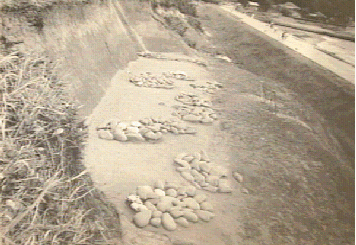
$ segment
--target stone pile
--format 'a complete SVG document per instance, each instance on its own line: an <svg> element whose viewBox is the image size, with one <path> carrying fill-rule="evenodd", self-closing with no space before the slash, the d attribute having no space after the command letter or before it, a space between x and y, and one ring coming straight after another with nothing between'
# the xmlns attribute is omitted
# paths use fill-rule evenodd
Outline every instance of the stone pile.
<svg viewBox="0 0 356 245"><path fill-rule="evenodd" d="M204 193L198 194L195 186L179 186L177 183L157 181L153 188L150 186L138 186L135 194L130 194L126 200L131 209L132 209L136 212L133 218L133 221L138 228L143 228L149 225L157 228L162 227L170 231L177 229L177 226L188 227L192 223L196 223L200 221L209 222L214 216L212 204L207 201L207 197Z"/></svg>
<svg viewBox="0 0 356 245"><path fill-rule="evenodd" d="M198 188L211 192L230 193L232 190L230 186L228 178L229 172L227 169L220 165L215 164L210 162L210 160L205 151L200 151L192 154L182 153L177 156L174 160L175 165L177 166L176 170L181 173L179 174L189 182Z"/></svg>
<svg viewBox="0 0 356 245"><path fill-rule="evenodd" d="M170 80L172 79L163 74L161 75L154 75L149 72L144 73L146 74L142 74L138 76L131 76L129 81L135 85L136 86L141 87L160 88L168 89L172 89L176 86L174 86L174 81Z"/></svg>
<svg viewBox="0 0 356 245"><path fill-rule="evenodd" d="M206 107L199 107L177 106L175 111L171 114L173 115L180 119L184 121L195 122L197 122L205 124L212 124L216 119L217 121L217 116L213 109Z"/></svg>
<svg viewBox="0 0 356 245"><path fill-rule="evenodd" d="M167 133L180 134L196 134L197 132L196 128L188 126L185 122L175 119L164 120L157 118L146 118L138 121L124 122L117 119L110 120L97 128L99 138L108 140L129 141L156 141L162 139L163 135Z"/></svg>
<svg viewBox="0 0 356 245"><path fill-rule="evenodd" d="M198 85L193 83L188 85L196 89L201 90L209 94L213 94L216 90L222 88L222 84L220 83L214 82L209 82L211 81L207 82L206 81L207 85Z"/></svg>
<svg viewBox="0 0 356 245"><path fill-rule="evenodd" d="M180 102L184 104L189 106L212 107L212 104L210 100L206 98L201 98L203 97L194 94L188 93L181 93L175 97L175 100Z"/></svg>

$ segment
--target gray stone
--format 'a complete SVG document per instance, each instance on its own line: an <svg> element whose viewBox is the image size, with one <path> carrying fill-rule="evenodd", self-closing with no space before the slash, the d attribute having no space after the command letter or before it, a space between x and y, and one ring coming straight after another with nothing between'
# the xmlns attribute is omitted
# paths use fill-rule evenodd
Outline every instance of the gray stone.
<svg viewBox="0 0 356 245"><path fill-rule="evenodd" d="M150 223L152 226L157 228L161 227L161 218L159 217L154 217L156 218L151 218Z"/></svg>
<svg viewBox="0 0 356 245"><path fill-rule="evenodd" d="M200 206L201 210L209 211L213 211L213 207L211 203L207 202L203 202L199 204L201 205Z"/></svg>
<svg viewBox="0 0 356 245"><path fill-rule="evenodd" d="M205 222L209 222L214 216L215 215L211 212L203 210L197 210L196 213L199 218Z"/></svg>
<svg viewBox="0 0 356 245"><path fill-rule="evenodd" d="M205 194L201 193L198 194L193 198L200 204L206 201L207 200L207 196Z"/></svg>
<svg viewBox="0 0 356 245"><path fill-rule="evenodd" d="M111 132L107 131L98 131L98 137L101 139L109 140L113 140L114 138L113 134Z"/></svg>
<svg viewBox="0 0 356 245"><path fill-rule="evenodd" d="M161 217L163 213L161 211L157 210L156 210L152 212L152 216L153 218L157 218Z"/></svg>
<svg viewBox="0 0 356 245"><path fill-rule="evenodd" d="M164 190L165 186L164 181L163 181L159 179L155 181L154 188L157 189Z"/></svg>
<svg viewBox="0 0 356 245"><path fill-rule="evenodd" d="M176 190L174 189L170 189L166 191L166 195L172 197L177 197L178 195Z"/></svg>
<svg viewBox="0 0 356 245"><path fill-rule="evenodd" d="M174 209L170 211L171 216L174 218L178 218L183 216L184 214L185 213L181 210L177 209Z"/></svg>
<svg viewBox="0 0 356 245"><path fill-rule="evenodd" d="M136 226L142 228L148 225L150 221L152 215L152 211L150 210L144 210L140 212L139 212L134 215L133 220Z"/></svg>
<svg viewBox="0 0 356 245"><path fill-rule="evenodd" d="M200 206L198 202L193 198L187 197L189 198L184 198L182 201L182 206L186 207L193 210L197 210L200 209Z"/></svg>
<svg viewBox="0 0 356 245"><path fill-rule="evenodd" d="M239 183L242 183L243 181L243 176L237 172L235 172L234 171L233 176Z"/></svg>
<svg viewBox="0 0 356 245"><path fill-rule="evenodd" d="M216 176L211 175L211 176L206 177L206 182L213 186L214 186L218 187L219 185L219 178L220 177Z"/></svg>
<svg viewBox="0 0 356 245"><path fill-rule="evenodd" d="M121 141L127 141L127 137L123 131L120 127L116 126L116 127L112 129L113 138L116 140Z"/></svg>
<svg viewBox="0 0 356 245"><path fill-rule="evenodd" d="M213 185L210 185L202 187L202 189L210 192L217 192L218 191L218 187L212 186Z"/></svg>
<svg viewBox="0 0 356 245"><path fill-rule="evenodd" d="M196 194L196 187L192 186L187 186L186 189L186 194L190 197L194 197Z"/></svg>
<svg viewBox="0 0 356 245"><path fill-rule="evenodd" d="M172 217L169 213L163 213L161 220L162 218L162 226L167 230L172 231L176 229L177 227L177 225Z"/></svg>
<svg viewBox="0 0 356 245"><path fill-rule="evenodd" d="M146 206L148 210L155 211L156 211L156 209L155 204L154 206L151 202L147 202L146 200L145 205Z"/></svg>
<svg viewBox="0 0 356 245"><path fill-rule="evenodd" d="M193 182L194 181L194 177L192 176L190 172L181 172L180 175L185 179L188 181Z"/></svg>
<svg viewBox="0 0 356 245"><path fill-rule="evenodd" d="M189 226L189 223L185 217L180 217L176 219L175 218L175 222L179 225L186 228L187 227Z"/></svg>
<svg viewBox="0 0 356 245"><path fill-rule="evenodd" d="M201 161L201 163L199 163L200 170L204 172L209 173L209 170L210 172L212 166L211 165L211 164L204 162Z"/></svg>
<svg viewBox="0 0 356 245"><path fill-rule="evenodd" d="M195 223L198 222L198 216L192 211L184 210L186 211L182 211L184 212L183 217L187 219L187 221Z"/></svg>

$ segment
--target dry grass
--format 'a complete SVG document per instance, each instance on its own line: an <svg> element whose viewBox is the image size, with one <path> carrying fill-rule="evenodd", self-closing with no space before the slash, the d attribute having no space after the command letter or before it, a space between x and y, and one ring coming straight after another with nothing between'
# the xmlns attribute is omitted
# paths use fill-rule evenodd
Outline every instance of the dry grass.
<svg viewBox="0 0 356 245"><path fill-rule="evenodd" d="M81 145L86 135L84 124L75 116L79 106L71 102L67 94L68 84L59 80L55 73L56 65L47 58L33 54L24 54L17 52L0 58L1 106L1 137L0 180L1 184L0 197L0 235L2 244L111 244L110 239L119 236L119 218L115 210L104 202L101 194L94 187L89 177L80 162Z"/></svg>

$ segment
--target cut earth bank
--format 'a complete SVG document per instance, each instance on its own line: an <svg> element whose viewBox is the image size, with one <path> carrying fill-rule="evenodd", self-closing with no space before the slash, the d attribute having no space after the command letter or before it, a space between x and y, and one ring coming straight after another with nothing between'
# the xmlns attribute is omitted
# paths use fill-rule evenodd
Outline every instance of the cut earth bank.
<svg viewBox="0 0 356 245"><path fill-rule="evenodd" d="M309 104L296 100L299 96L278 82L263 78L241 69L232 64L205 57L206 68L191 62L162 60L147 58L140 58L130 63L126 69L118 72L113 78L110 86L89 117L90 127L84 161L97 185L117 207L122 212L124 241L129 244L307 244L351 244L353 237L352 204L346 197L353 182L339 182L345 178L336 165L345 165L338 148L325 132L322 119ZM173 165L173 158L180 152L192 153L203 149L207 151L212 161L229 169L232 193L206 193L214 207L215 218L208 223L191 224L189 228L180 227L173 232L148 227L142 230L135 227L131 222L133 212L125 204L126 197L135 190L138 185L152 185L157 179L185 183ZM179 104L173 98L182 91L198 94L203 92L190 87L190 81L176 81L176 88L170 90L136 87L129 81L129 73L136 74L151 72L156 74L178 70L184 71L199 84L215 80L225 86L213 96L214 109L218 112L219 120L212 125L195 125L198 131L196 135L164 135L163 141L153 144L144 142L134 143L99 139L95 128L107 120L114 118L125 121L137 120L147 117L171 118L172 106ZM186 58L181 53L191 56L198 55L182 43L179 38L165 29L147 15L143 14L141 9L141 18L130 22L149 51L164 52L163 56ZM235 181L230 174L236 170L243 173L245 180L242 184Z"/></svg>

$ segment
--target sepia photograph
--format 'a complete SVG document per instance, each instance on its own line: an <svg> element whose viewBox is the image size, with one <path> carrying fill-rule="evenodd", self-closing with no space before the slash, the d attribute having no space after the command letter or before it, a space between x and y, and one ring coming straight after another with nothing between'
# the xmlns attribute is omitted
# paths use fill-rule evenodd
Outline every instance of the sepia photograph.
<svg viewBox="0 0 356 245"><path fill-rule="evenodd" d="M68 0L0 0L0 245L355 245L355 0Z"/></svg>

